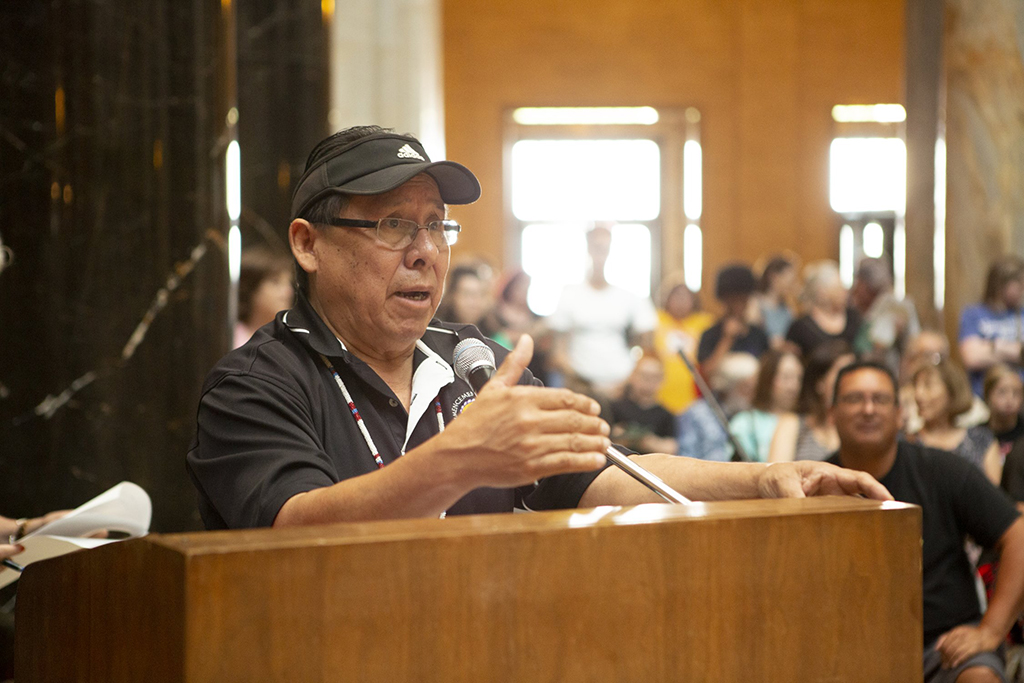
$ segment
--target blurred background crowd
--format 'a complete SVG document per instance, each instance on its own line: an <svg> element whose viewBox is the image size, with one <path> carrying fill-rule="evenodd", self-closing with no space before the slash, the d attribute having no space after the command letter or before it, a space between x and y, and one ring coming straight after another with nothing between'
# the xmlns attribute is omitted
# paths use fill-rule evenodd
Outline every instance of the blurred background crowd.
<svg viewBox="0 0 1024 683"><path fill-rule="evenodd" d="M921 327L912 299L894 297L891 272L883 259L863 258L856 267L851 288L843 285L838 264L827 260L802 264L796 254L770 254L755 264L731 263L718 270L713 301L707 305L676 275L665 278L655 301L637 296L605 280L605 267L612 245L612 230L598 225L586 234L589 272L585 281L564 288L554 314L539 316L528 306L529 276L521 270L502 272L481 258L464 259L452 267L437 319L474 326L510 349L524 333L534 337L536 349L530 370L548 386L565 386L597 398L616 442L639 452L663 452L716 461L739 459L766 462L827 458L840 444L829 414L836 373L857 358L886 363L899 379L905 438L962 455L1019 501L1024 500L1024 446L1022 341L1024 337L1024 259L1011 254L992 262L980 300L961 311L958 338L951 342L943 331ZM290 260L260 249L243 254L237 345L291 302ZM715 402L722 410L740 454L715 411Z"/></svg>

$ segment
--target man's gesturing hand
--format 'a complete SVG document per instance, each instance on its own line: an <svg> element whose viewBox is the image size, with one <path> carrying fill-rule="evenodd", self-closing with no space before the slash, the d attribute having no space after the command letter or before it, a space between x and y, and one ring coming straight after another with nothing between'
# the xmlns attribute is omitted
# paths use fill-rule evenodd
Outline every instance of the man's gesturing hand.
<svg viewBox="0 0 1024 683"><path fill-rule="evenodd" d="M886 488L871 476L861 471L842 468L826 463L810 461L798 461L785 463L776 463L766 468L757 481L759 495L764 498L801 497L827 495L861 495L878 500L894 500Z"/></svg>
<svg viewBox="0 0 1024 683"><path fill-rule="evenodd" d="M568 390L516 385L532 357L533 340L524 334L474 402L437 438L444 443L444 450L450 454L450 463L478 486L509 487L527 484L546 476L563 473L593 470L605 464L604 452L610 445L608 424L597 416L601 410L595 400Z"/></svg>

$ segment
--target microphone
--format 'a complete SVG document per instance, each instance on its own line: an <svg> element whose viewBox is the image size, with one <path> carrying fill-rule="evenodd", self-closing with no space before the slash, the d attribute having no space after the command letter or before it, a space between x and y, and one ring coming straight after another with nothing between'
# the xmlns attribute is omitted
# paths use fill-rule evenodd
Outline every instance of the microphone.
<svg viewBox="0 0 1024 683"><path fill-rule="evenodd" d="M456 376L469 384L475 393L479 393L488 380L492 377L496 370L494 352L482 340L470 337L459 342L455 347L453 356L454 368Z"/></svg>
<svg viewBox="0 0 1024 683"><path fill-rule="evenodd" d="M456 376L469 384L475 393L479 393L496 371L494 353L482 340L470 337L461 341L456 345L453 355L454 369ZM690 500L676 491L655 475L637 464L613 447L609 447L606 452L606 456L609 461L667 501L679 504L688 504Z"/></svg>

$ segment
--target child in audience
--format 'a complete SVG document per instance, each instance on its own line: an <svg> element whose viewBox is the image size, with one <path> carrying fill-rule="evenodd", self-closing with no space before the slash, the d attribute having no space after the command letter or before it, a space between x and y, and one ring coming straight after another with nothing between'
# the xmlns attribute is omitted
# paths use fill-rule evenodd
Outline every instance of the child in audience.
<svg viewBox="0 0 1024 683"><path fill-rule="evenodd" d="M658 392L664 378L664 373L660 359L651 352L645 352L635 366L624 388L624 397L612 403L612 440L640 453L657 452L675 454L678 450L675 431L675 418L670 412L658 403Z"/></svg>
<svg viewBox="0 0 1024 683"><path fill-rule="evenodd" d="M1024 436L1024 421L1021 417L1021 409L1024 402L1024 382L1013 368L1003 363L998 363L990 368L986 373L983 384L983 395L990 414L989 420L986 426L992 431L999 444L1001 455L1004 460L1014 442Z"/></svg>

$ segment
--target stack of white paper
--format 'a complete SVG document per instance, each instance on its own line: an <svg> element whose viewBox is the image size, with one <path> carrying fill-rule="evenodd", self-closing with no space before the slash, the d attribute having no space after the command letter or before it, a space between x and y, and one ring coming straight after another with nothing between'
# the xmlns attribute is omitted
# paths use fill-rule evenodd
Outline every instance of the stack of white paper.
<svg viewBox="0 0 1024 683"><path fill-rule="evenodd" d="M26 550L12 559L23 566L85 548L90 548L116 541L89 537L99 532L115 532L133 538L147 534L151 523L152 508L149 496L142 488L132 482L122 482L61 518L43 526L22 538L19 542ZM18 579L20 575L17 571L7 568L0 568L0 588Z"/></svg>

